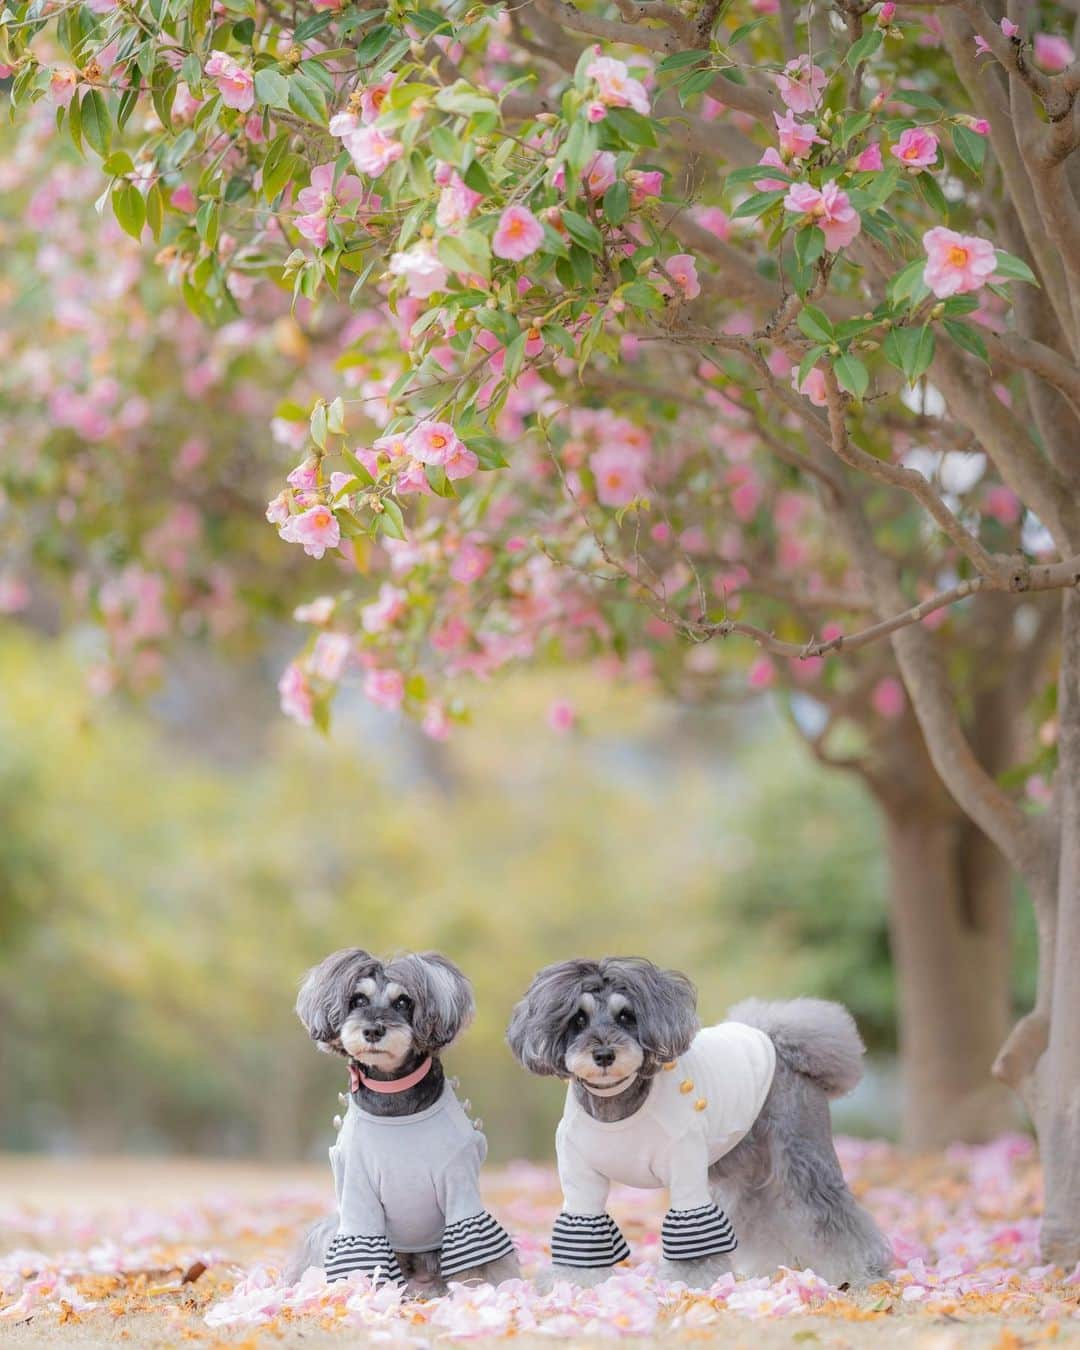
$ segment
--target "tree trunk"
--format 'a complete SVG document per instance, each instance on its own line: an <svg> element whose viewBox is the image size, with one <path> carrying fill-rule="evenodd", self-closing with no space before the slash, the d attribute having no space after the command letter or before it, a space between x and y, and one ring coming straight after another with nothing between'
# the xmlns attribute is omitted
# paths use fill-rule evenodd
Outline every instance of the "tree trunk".
<svg viewBox="0 0 1080 1350"><path fill-rule="evenodd" d="M1045 1259L1071 1267L1080 1260L1080 590L1065 592L1058 710L1059 728L1058 802L1061 834L1049 1041L1039 1065L1035 1116L1044 1171L1046 1198L1041 1242Z"/></svg>
<svg viewBox="0 0 1080 1350"><path fill-rule="evenodd" d="M890 924L897 989L899 1039L903 1082L902 1137L907 1146L926 1151L957 1141L981 1142L1017 1125L1017 1106L1011 1092L991 1076L992 1064L1011 1023L1010 989L1012 874L998 850L958 810L942 807L936 791L932 800L883 802L890 881Z"/></svg>

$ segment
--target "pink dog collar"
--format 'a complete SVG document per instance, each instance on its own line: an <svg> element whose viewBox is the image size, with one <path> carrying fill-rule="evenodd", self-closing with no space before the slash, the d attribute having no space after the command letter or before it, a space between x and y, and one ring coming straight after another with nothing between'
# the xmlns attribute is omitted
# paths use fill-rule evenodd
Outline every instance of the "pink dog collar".
<svg viewBox="0 0 1080 1350"><path fill-rule="evenodd" d="M414 1087L425 1078L432 1066L432 1060L429 1056L411 1073L401 1078L393 1080L375 1080L364 1075L357 1064L349 1064L350 1084L350 1091L354 1093L358 1091L361 1084L371 1091L382 1094L397 1094Z"/></svg>

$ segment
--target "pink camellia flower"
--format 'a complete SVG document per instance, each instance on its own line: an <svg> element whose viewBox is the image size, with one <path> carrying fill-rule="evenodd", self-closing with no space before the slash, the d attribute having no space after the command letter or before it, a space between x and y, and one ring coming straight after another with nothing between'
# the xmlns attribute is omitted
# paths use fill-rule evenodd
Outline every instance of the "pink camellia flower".
<svg viewBox="0 0 1080 1350"><path fill-rule="evenodd" d="M828 251L834 252L850 243L860 232L861 220L845 193L833 182L827 182L820 191L809 184L802 183L792 185L784 199L784 205L787 210L809 215L822 230Z"/></svg>
<svg viewBox="0 0 1080 1350"><path fill-rule="evenodd" d="M1016 38L1019 34L1019 25L1004 17L1000 22L1000 28L1004 36L1010 39Z"/></svg>
<svg viewBox="0 0 1080 1350"><path fill-rule="evenodd" d="M282 527L289 519L291 514L287 492L283 491L268 503L265 514L267 521L272 524Z"/></svg>
<svg viewBox="0 0 1080 1350"><path fill-rule="evenodd" d="M478 456L458 438L443 463L443 467L449 480L455 481L468 477L477 471L479 464Z"/></svg>
<svg viewBox="0 0 1080 1350"><path fill-rule="evenodd" d="M890 148L890 153L908 169L922 169L935 163L938 153L938 139L933 133L922 127L908 128L902 133L897 144Z"/></svg>
<svg viewBox="0 0 1080 1350"><path fill-rule="evenodd" d="M600 151L593 158L583 175L583 179L590 194L594 196L601 196L616 182L615 155L609 151Z"/></svg>
<svg viewBox="0 0 1080 1350"><path fill-rule="evenodd" d="M625 176L631 191L631 200L633 205L637 206L649 198L658 197L662 194L664 177L663 171L659 170L646 171L638 170L629 170Z"/></svg>
<svg viewBox="0 0 1080 1350"><path fill-rule="evenodd" d="M684 299L691 300L700 295L701 289L696 268L696 261L691 254L677 254L666 260L664 264L665 269Z"/></svg>
<svg viewBox="0 0 1080 1350"><path fill-rule="evenodd" d="M406 439L407 452L415 459L426 464L444 465L460 443L455 431L449 423L438 421L420 422L409 434Z"/></svg>
<svg viewBox="0 0 1080 1350"><path fill-rule="evenodd" d="M197 199L190 185L182 182L172 193L170 199L170 205L179 212L186 214L193 213L197 207Z"/></svg>
<svg viewBox="0 0 1080 1350"><path fill-rule="evenodd" d="M902 684L896 677L890 676L879 680L871 694L871 704L877 715L890 720L894 720L903 714L906 704L906 698Z"/></svg>
<svg viewBox="0 0 1080 1350"><path fill-rule="evenodd" d="M493 558L492 550L483 543L480 535L471 534L465 536L456 550L449 570L452 578L457 581L468 584L480 579L487 571Z"/></svg>
<svg viewBox="0 0 1080 1350"><path fill-rule="evenodd" d="M310 665L312 673L321 679L333 683L339 681L345 670L352 651L352 641L347 634L338 632L323 632L318 635L312 653Z"/></svg>
<svg viewBox="0 0 1080 1350"><path fill-rule="evenodd" d="M995 249L992 243L976 236L965 236L940 225L926 232L922 241L927 253L927 262L923 276L925 283L939 299L980 289L992 276L997 266Z"/></svg>
<svg viewBox="0 0 1080 1350"><path fill-rule="evenodd" d="M526 206L512 204L503 211L492 239L492 251L497 257L514 261L522 261L540 248L544 239L544 229L540 222Z"/></svg>
<svg viewBox="0 0 1080 1350"><path fill-rule="evenodd" d="M597 83L600 102L609 107L628 107L647 117L650 111L650 101L644 86L636 79L629 76L626 64L616 59L605 57L598 57L586 69L586 76Z"/></svg>
<svg viewBox="0 0 1080 1350"><path fill-rule="evenodd" d="M49 83L49 97L56 106L65 107L70 103L78 83L78 76L75 70L65 67L60 67L52 71Z"/></svg>
<svg viewBox="0 0 1080 1350"><path fill-rule="evenodd" d="M855 167L856 171L863 172L880 171L883 166L880 142L874 142L862 151L856 160Z"/></svg>
<svg viewBox="0 0 1080 1350"><path fill-rule="evenodd" d="M1011 526L1016 524L1021 514L1021 503L1014 493L1008 488L1002 485L994 485L986 491L983 498L983 511L1004 525Z"/></svg>
<svg viewBox="0 0 1080 1350"><path fill-rule="evenodd" d="M711 206L698 208L693 212L694 218L702 227L721 240L728 240L731 235L731 221L727 214L720 207Z"/></svg>
<svg viewBox="0 0 1080 1350"><path fill-rule="evenodd" d="M280 536L289 542L301 543L307 555L320 560L328 548L336 548L340 541L340 528L336 517L329 507L320 503L290 518L279 531Z"/></svg>
<svg viewBox="0 0 1080 1350"><path fill-rule="evenodd" d="M604 120L606 118L608 111L607 105L597 99L587 105L586 116L589 122L594 124Z"/></svg>
<svg viewBox="0 0 1080 1350"><path fill-rule="evenodd" d="M311 726L313 719L313 702L311 689L306 674L296 662L292 662L286 667L279 680L278 684L281 712L303 726Z"/></svg>
<svg viewBox="0 0 1080 1350"><path fill-rule="evenodd" d="M775 112L773 116L777 127L779 147L782 155L787 158L803 159L807 156L815 143L825 144L812 125L798 122L790 111L782 116Z"/></svg>
<svg viewBox="0 0 1080 1350"><path fill-rule="evenodd" d="M299 192L296 205L303 214L296 218L295 223L300 233L320 248L325 246L328 236L328 222L337 204L356 200L364 196L364 186L356 175L344 174L334 186L335 167L331 162L313 167L310 177L310 184Z"/></svg>
<svg viewBox="0 0 1080 1350"><path fill-rule="evenodd" d="M421 240L403 252L393 253L387 268L391 274L404 278L407 292L410 296L420 299L425 299L446 287L449 273L438 257L434 244L429 240Z"/></svg>
<svg viewBox="0 0 1080 1350"><path fill-rule="evenodd" d="M318 465L314 457L308 457L291 471L287 476L286 480L288 484L299 491L312 491L318 486Z"/></svg>
<svg viewBox="0 0 1080 1350"><path fill-rule="evenodd" d="M788 167L776 147L767 147L759 161L760 165L782 170L786 173ZM759 191L784 190L788 185L787 180L768 177L754 180L754 187Z"/></svg>
<svg viewBox="0 0 1080 1350"><path fill-rule="evenodd" d="M226 106L242 111L250 110L255 102L254 79L252 72L238 63L234 58L222 52L214 52L204 66L204 74L214 81Z"/></svg>
<svg viewBox="0 0 1080 1350"><path fill-rule="evenodd" d="M360 113L362 121L366 124L372 123L380 116L383 103L393 84L394 75L388 75L378 82L365 86L359 91L360 99Z"/></svg>
<svg viewBox="0 0 1080 1350"><path fill-rule="evenodd" d="M806 397L816 406L823 407L827 405L827 398L824 372L815 366L808 373L801 386L798 382L798 368L793 369L791 379L793 388Z"/></svg>
<svg viewBox="0 0 1080 1350"><path fill-rule="evenodd" d="M368 672L363 685L363 692L370 700L379 706L392 710L399 709L404 699L404 678L401 672L395 669L375 669Z"/></svg>
<svg viewBox="0 0 1080 1350"><path fill-rule="evenodd" d="M1041 33L1037 33L1032 41L1036 63L1049 73L1059 73L1072 64L1075 54L1069 42L1063 36Z"/></svg>
<svg viewBox="0 0 1080 1350"><path fill-rule="evenodd" d="M430 738L437 741L444 741L449 738L452 728L452 724L443 703L431 702L426 706L420 729Z"/></svg>
<svg viewBox="0 0 1080 1350"><path fill-rule="evenodd" d="M645 484L642 460L640 454L623 444L611 443L602 446L592 453L588 462L595 479L598 500L602 505L618 508L626 505L644 492Z"/></svg>
<svg viewBox="0 0 1080 1350"><path fill-rule="evenodd" d="M793 113L804 114L816 109L821 100L821 94L827 83L826 72L813 63L808 55L803 54L786 64L783 73L774 76L782 101Z"/></svg>
<svg viewBox="0 0 1080 1350"><path fill-rule="evenodd" d="M350 155L356 168L371 177L377 178L404 153L404 146L375 126L364 126L348 131L341 137L343 145Z"/></svg>
<svg viewBox="0 0 1080 1350"><path fill-rule="evenodd" d="M452 171L442 187L436 214L436 223L443 229L449 229L465 221L483 198L483 194L475 191L467 186L456 171Z"/></svg>
<svg viewBox="0 0 1080 1350"><path fill-rule="evenodd" d="M548 709L547 718L549 727L554 731L560 734L565 734L573 729L577 721L577 713L573 704L566 700L561 699L553 702Z"/></svg>
<svg viewBox="0 0 1080 1350"><path fill-rule="evenodd" d="M407 597L404 591L384 581L380 588L378 599L364 606L361 611L361 625L367 633L379 633L388 631L407 611Z"/></svg>
<svg viewBox="0 0 1080 1350"><path fill-rule="evenodd" d="M776 670L771 660L765 656L760 656L753 661L747 673L747 684L749 688L760 691L772 687L776 682Z"/></svg>

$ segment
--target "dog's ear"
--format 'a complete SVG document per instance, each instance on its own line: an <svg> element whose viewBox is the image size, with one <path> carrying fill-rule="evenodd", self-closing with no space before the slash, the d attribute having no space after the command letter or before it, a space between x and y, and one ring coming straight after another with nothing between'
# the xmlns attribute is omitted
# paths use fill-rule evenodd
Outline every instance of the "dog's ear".
<svg viewBox="0 0 1080 1350"><path fill-rule="evenodd" d="M350 1000L358 981L373 973L378 967L378 960L359 947L336 951L306 973L301 985L296 1002L296 1013L311 1037L323 1049L329 1049L329 1042L336 1040L348 1014Z"/></svg>
<svg viewBox="0 0 1080 1350"><path fill-rule="evenodd" d="M448 1046L472 1020L475 1012L475 1003L471 984L457 965L439 953L425 952L399 957L387 966L387 975L401 984L413 1001L412 1027L416 1045L430 1051L439 1051Z"/></svg>
<svg viewBox="0 0 1080 1350"><path fill-rule="evenodd" d="M642 958L608 958L599 963L603 978L630 998L637 1021L637 1033L642 1049L659 1063L670 1062L686 1052L699 1028L696 1006L696 989L688 978L677 971L665 970Z"/></svg>
<svg viewBox="0 0 1080 1350"><path fill-rule="evenodd" d="M546 967L536 975L526 993L514 1009L507 1031L507 1040L512 1053L529 1072L543 1076L569 1077L564 1058L567 1027L576 1010L587 981L597 979L597 962L585 960L571 960Z"/></svg>

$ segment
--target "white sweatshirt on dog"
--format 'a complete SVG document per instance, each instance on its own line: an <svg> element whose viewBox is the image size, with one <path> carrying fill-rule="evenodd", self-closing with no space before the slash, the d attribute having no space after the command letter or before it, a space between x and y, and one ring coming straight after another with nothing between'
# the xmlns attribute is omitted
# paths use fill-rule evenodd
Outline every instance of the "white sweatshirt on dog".
<svg viewBox="0 0 1080 1350"><path fill-rule="evenodd" d="M352 1097L337 1142L329 1149L339 1212L339 1228L327 1251L325 1266L328 1279L341 1278L355 1271L401 1280L396 1254L439 1250L444 1279L512 1254L515 1248L507 1233L482 1204L478 1176L487 1151L486 1138L468 1119L449 1082L437 1101L425 1110L408 1116L382 1117L367 1114Z"/></svg>
<svg viewBox="0 0 1080 1350"><path fill-rule="evenodd" d="M707 1170L744 1138L761 1112L775 1075L776 1049L766 1033L742 1023L727 1022L701 1030L685 1055L659 1072L642 1107L625 1120L606 1124L584 1111L571 1084L555 1141L565 1206L553 1233L553 1259L560 1265L607 1266L630 1254L621 1233L605 1211L612 1181L640 1188L668 1188L670 1206L662 1229L663 1251L667 1259L693 1259L733 1250L737 1242L730 1223L712 1200Z"/></svg>

